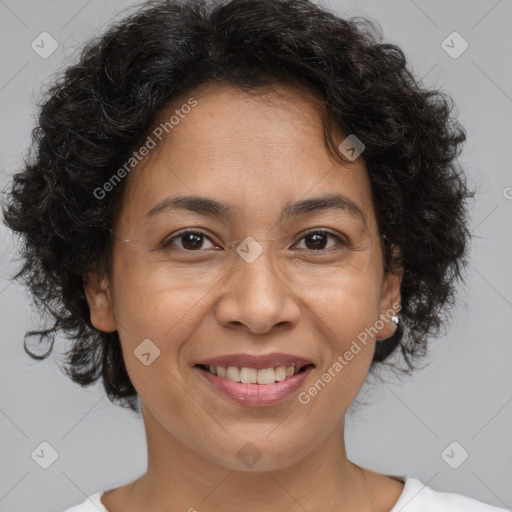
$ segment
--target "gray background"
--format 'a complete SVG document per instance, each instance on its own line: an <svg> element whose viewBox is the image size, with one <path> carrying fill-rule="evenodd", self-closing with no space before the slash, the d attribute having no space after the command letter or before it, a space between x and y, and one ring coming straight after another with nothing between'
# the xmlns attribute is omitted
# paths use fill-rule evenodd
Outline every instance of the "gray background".
<svg viewBox="0 0 512 512"><path fill-rule="evenodd" d="M349 421L347 435L348 456L355 462L378 471L416 477L437 490L457 492L506 508L512 507L512 342L509 322L512 314L512 232L512 176L509 152L512 135L511 29L512 4L511 0L436 0L353 1L333 0L322 3L345 15L363 15L378 21L387 40L403 47L414 73L429 86L439 86L455 99L459 118L469 133L462 160L478 192L472 214L473 243L468 278L446 336L432 344L431 365L402 382L391 381L366 395L372 403ZM37 325L37 316L24 289L6 279L14 269L15 241L2 224L0 228L0 313L2 332L0 407L0 511L58 511L83 501L89 494L126 483L145 471L146 449L142 420L134 414L110 404L99 383L84 390L70 381L58 368L66 341L57 338L52 356L42 362L31 359L22 348L24 331ZM56 71L72 61L84 40L99 34L113 16L135 3L118 0L65 0L28 1L0 0L0 31L1 53L0 84L1 122L0 187L4 187L19 164L30 139L34 110L40 88ZM45 30L60 43L56 51L45 60L31 49L31 42ZM35 463L30 454L45 440L59 453L56 462L45 470ZM455 30L470 44L462 55L454 60L442 49L441 42ZM440 455L455 440L470 456L458 469L452 469ZM451 460L459 460L463 449L456 447Z"/></svg>

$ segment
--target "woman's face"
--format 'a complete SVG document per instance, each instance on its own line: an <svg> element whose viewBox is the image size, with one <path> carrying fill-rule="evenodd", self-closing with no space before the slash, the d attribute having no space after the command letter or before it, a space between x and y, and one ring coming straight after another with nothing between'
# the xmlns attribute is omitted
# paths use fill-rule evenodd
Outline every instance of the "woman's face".
<svg viewBox="0 0 512 512"><path fill-rule="evenodd" d="M366 377L377 338L389 338L394 332L389 309L399 301L399 277L383 275L382 254L367 172L361 157L344 167L330 156L324 144L320 112L313 97L282 85L279 95L250 96L230 86L204 85L191 92L161 117L164 122L179 110L172 129L157 145L129 177L115 231L112 274L109 280L88 280L86 287L93 325L104 331L118 330L128 374L141 398L146 423L170 436L205 459L233 469L250 470L243 454L262 456L255 469L268 470L285 467L303 458L340 432L344 416ZM218 208L199 208L199 202L163 207L161 202L178 196L199 197L225 205L231 215ZM337 195L343 200L309 202L301 209L289 205ZM294 361L302 371L298 375L282 379ZM199 366L218 358L216 368L216 376ZM259 379L262 383L235 383L236 378ZM334 140L340 144L346 136L338 131ZM194 108L179 108L194 103Z"/></svg>

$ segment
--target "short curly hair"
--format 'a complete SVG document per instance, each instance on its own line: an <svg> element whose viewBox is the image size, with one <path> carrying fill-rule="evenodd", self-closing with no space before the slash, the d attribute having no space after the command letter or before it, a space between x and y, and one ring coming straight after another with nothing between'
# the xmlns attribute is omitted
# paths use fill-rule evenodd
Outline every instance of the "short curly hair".
<svg viewBox="0 0 512 512"><path fill-rule="evenodd" d="M74 343L67 353L65 372L73 381L85 387L101 377L109 400L138 411L137 393L127 373L117 332L105 333L93 328L83 286L83 274L93 269L111 270L112 242L110 231L118 212L126 179L117 185L105 200L94 193L132 154L149 133L160 113L177 97L208 81L229 84L250 92L280 84L307 86L323 99L325 144L340 161L345 161L333 143L329 128L333 121L346 134L355 134L365 145L363 157L369 175L379 231L382 238L384 268L387 273L402 270L400 325L391 338L377 342L371 368L385 361L399 347L407 365L406 374L415 368L414 360L425 355L428 338L438 334L449 307L454 304L457 280L463 282L469 243L467 200L473 195L458 159L466 133L452 115L453 101L442 91L423 88L407 67L406 58L399 46L382 43L382 34L372 21L358 17L345 19L307 0L234 0L227 2L155 0L145 3L87 43L80 54L78 63L70 66L48 88L39 107L37 123L32 132L32 142L20 171L15 174L2 209L6 225L22 237L23 264L13 278L27 285L41 314L51 317L52 327L26 333L23 348L35 359L49 356L56 332L63 331ZM44 355L31 354L26 344L29 335L51 340L50 350ZM401 248L399 257L392 252L394 246Z"/></svg>

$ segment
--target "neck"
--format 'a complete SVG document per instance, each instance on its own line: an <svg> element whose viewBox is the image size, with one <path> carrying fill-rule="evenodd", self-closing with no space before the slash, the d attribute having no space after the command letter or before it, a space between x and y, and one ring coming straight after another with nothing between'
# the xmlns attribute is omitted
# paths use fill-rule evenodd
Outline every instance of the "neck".
<svg viewBox="0 0 512 512"><path fill-rule="evenodd" d="M181 443L160 425L145 407L143 411L148 445L148 465L146 473L132 483L129 489L127 501L132 504L134 510L168 510L171 503L173 510L212 512L222 510L243 510L247 512L259 512L263 509L268 512L315 510L333 510L344 512L356 510L371 512L366 485L364 471L346 458L343 423L326 441L307 456L290 466L282 469L258 471L254 467L247 471L236 471L216 463Z"/></svg>

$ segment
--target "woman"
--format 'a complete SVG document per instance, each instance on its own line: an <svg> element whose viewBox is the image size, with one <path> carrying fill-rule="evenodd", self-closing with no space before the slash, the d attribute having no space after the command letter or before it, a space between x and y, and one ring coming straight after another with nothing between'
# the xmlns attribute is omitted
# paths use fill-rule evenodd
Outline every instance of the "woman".
<svg viewBox="0 0 512 512"><path fill-rule="evenodd" d="M380 42L369 24L341 19L306 0L236 0L222 3L159 1L148 3L86 47L80 59L49 91L35 133L36 153L16 177L3 214L8 226L23 237L25 261L17 277L25 280L37 302L55 318L52 328L28 334L51 338L61 329L74 343L67 361L68 375L83 386L101 377L110 400L142 412L148 443L148 471L131 483L95 494L69 511L303 511L494 511L503 510L460 495L436 492L414 478L380 474L348 460L344 439L344 417L368 375L399 350L409 366L424 353L453 297L466 260L468 237L466 202L472 194L456 161L465 132L450 116L449 99L437 91L423 90L408 71L400 48Z"/></svg>

